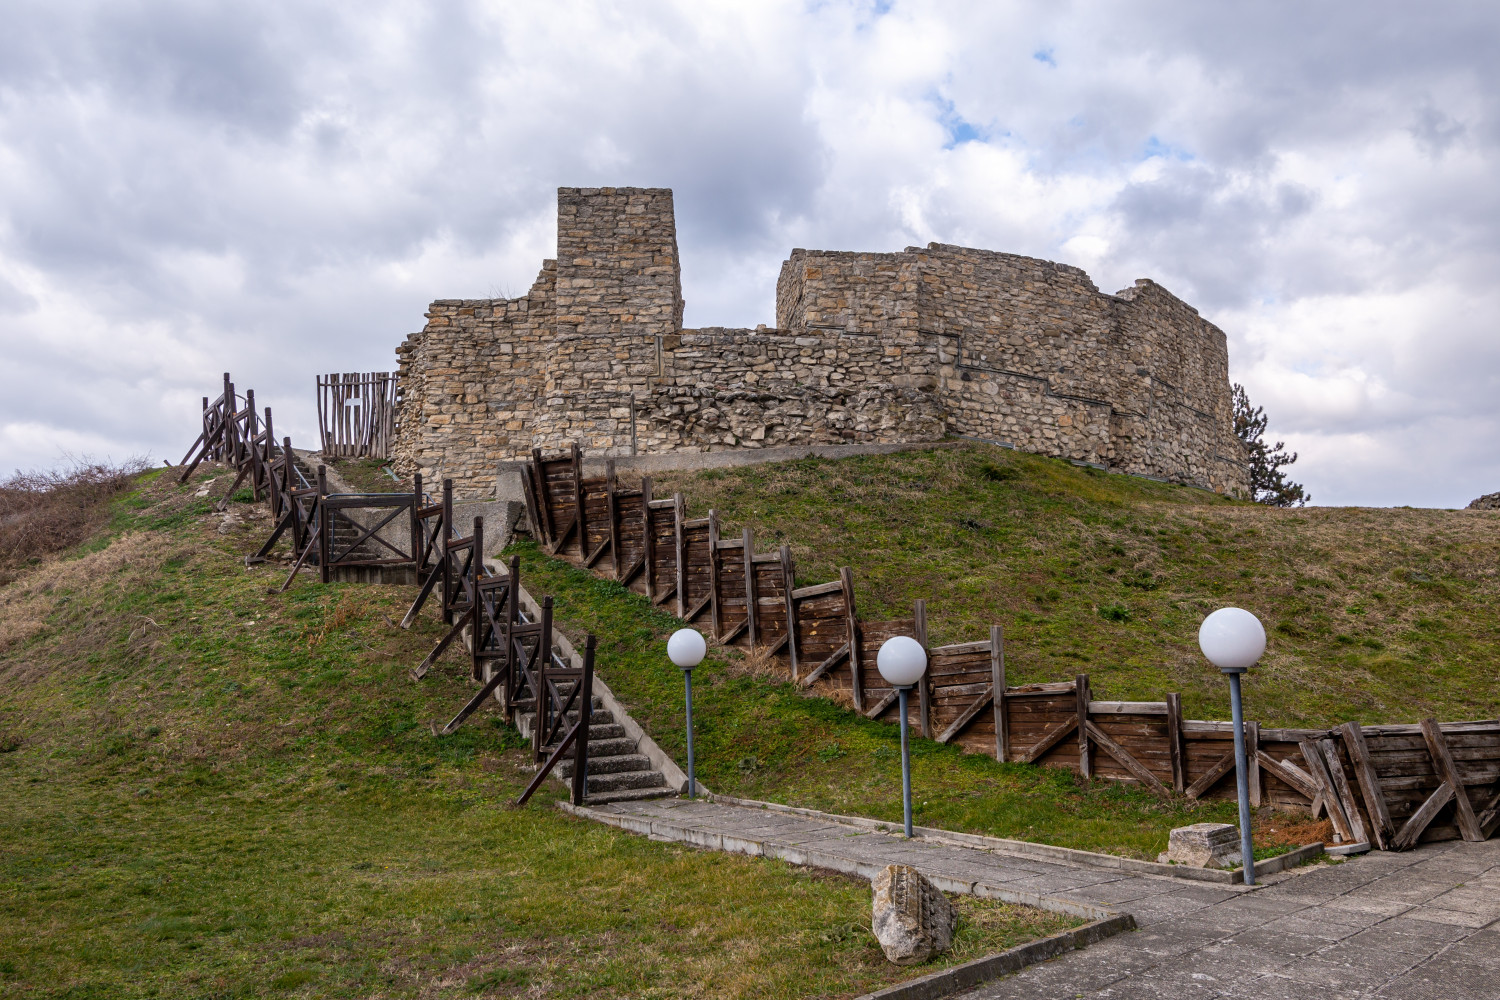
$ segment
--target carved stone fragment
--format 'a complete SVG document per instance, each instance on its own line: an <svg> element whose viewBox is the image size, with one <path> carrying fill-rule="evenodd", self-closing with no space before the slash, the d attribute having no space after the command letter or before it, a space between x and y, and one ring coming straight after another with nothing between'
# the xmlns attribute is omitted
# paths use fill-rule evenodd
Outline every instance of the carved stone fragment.
<svg viewBox="0 0 1500 1000"><path fill-rule="evenodd" d="M919 964L950 948L957 919L957 912L944 894L912 866L891 864L872 879L873 897L872 929L888 960L897 965Z"/></svg>
<svg viewBox="0 0 1500 1000"><path fill-rule="evenodd" d="M1160 863L1174 863L1196 867L1233 867L1242 863L1239 830L1233 825L1217 823L1199 823L1172 830L1169 836L1169 850L1158 857Z"/></svg>

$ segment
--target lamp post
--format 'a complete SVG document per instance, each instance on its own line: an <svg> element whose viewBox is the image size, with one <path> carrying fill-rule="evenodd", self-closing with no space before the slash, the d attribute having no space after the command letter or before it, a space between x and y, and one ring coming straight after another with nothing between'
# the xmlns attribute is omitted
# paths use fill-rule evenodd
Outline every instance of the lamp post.
<svg viewBox="0 0 1500 1000"><path fill-rule="evenodd" d="M905 836L909 839L913 836L908 726L908 694L921 678L927 668L927 655L922 645L913 638L905 636L895 636L883 643L877 655L877 667L883 679L898 691L899 700L904 820Z"/></svg>
<svg viewBox="0 0 1500 1000"><path fill-rule="evenodd" d="M684 673L685 691L688 774L687 792L689 798L694 798L696 791L694 767L691 676L693 668L699 664L706 654L706 642L699 632L691 628L684 628L675 632L669 639L667 646L668 656Z"/></svg>
<svg viewBox="0 0 1500 1000"><path fill-rule="evenodd" d="M1230 684L1242 856L1245 885L1255 885L1254 864L1249 805L1248 771L1241 695L1240 676L1259 660L1266 647L1266 634L1260 621L1251 612L1229 606L1209 614L1200 627L1199 636L1200 647L1206 657L1228 676Z"/></svg>

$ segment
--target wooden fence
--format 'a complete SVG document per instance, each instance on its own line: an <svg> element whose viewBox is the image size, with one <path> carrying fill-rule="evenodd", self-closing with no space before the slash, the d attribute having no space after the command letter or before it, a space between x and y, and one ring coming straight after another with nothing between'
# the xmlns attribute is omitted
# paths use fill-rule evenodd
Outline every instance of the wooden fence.
<svg viewBox="0 0 1500 1000"><path fill-rule="evenodd" d="M388 372L368 373L336 373L317 377L317 397L321 447L325 456L342 458L387 458L395 438L397 408L398 376Z"/></svg>
<svg viewBox="0 0 1500 1000"><path fill-rule="evenodd" d="M757 554L752 529L724 538L716 512L689 519L682 494L657 498L649 476L632 487L619 482L611 461L602 476L584 476L582 451L576 446L551 456L535 451L526 467L525 490L530 522L546 552L621 583L705 629L719 643L764 651L800 686L826 695L871 719L895 720L896 692L882 681L875 663L880 644L894 635L914 636L928 651L929 668L909 708L910 722L923 736L1009 761L1065 767L1084 775L1138 783L1162 795L1181 794L1193 799L1236 797L1232 724L1184 719L1178 694L1151 703L1095 700L1086 674L1062 682L1007 685L1002 627L994 625L985 640L928 648L925 602L916 601L911 617L884 622L858 618L851 570L826 583L798 586L789 546ZM1430 720L1418 726L1344 726L1334 729L1274 729L1247 722L1251 803L1328 814L1338 840L1401 849L1425 840L1487 838L1500 823L1500 721L1440 724Z"/></svg>

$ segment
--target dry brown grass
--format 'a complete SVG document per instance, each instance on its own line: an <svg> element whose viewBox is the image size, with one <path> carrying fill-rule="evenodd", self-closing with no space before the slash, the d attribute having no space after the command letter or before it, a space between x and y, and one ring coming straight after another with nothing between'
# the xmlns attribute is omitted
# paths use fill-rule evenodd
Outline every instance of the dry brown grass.
<svg viewBox="0 0 1500 1000"><path fill-rule="evenodd" d="M132 459L118 465L81 459L63 470L18 472L0 484L0 585L10 581L25 565L83 542L110 519L109 501L130 489L136 476L147 467L142 459Z"/></svg>

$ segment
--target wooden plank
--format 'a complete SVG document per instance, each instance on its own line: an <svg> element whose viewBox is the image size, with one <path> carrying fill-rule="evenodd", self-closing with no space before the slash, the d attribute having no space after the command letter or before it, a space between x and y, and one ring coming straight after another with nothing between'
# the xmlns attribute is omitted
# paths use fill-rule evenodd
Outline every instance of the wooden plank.
<svg viewBox="0 0 1500 1000"><path fill-rule="evenodd" d="M1079 757L1079 773L1085 778L1091 778L1093 773L1089 741L1088 708L1090 700L1089 680L1087 674L1078 674L1075 679L1075 696L1077 708L1078 751Z"/></svg>
<svg viewBox="0 0 1500 1000"><path fill-rule="evenodd" d="M1338 796L1321 749L1316 741L1309 740L1298 743L1309 773L1319 787L1320 796L1337 835L1342 841L1354 842L1353 832Z"/></svg>
<svg viewBox="0 0 1500 1000"><path fill-rule="evenodd" d="M863 686L861 673L854 652L858 647L858 622L856 612L851 568L846 566L840 568L840 582L844 597L844 608L847 640L850 653L852 688L851 692L854 709L863 712Z"/></svg>
<svg viewBox="0 0 1500 1000"><path fill-rule="evenodd" d="M1263 768L1310 799L1316 799L1321 792L1312 777L1289 761L1276 759L1262 749L1257 754L1259 762Z"/></svg>
<svg viewBox="0 0 1500 1000"><path fill-rule="evenodd" d="M1088 712L1092 715L1111 714L1156 715L1166 715L1168 711L1167 702L1090 701Z"/></svg>
<svg viewBox="0 0 1500 1000"><path fill-rule="evenodd" d="M1132 775L1163 797L1169 796L1169 792L1159 779L1133 756L1090 721L1085 720L1085 725L1093 742L1097 743L1108 754L1119 763Z"/></svg>
<svg viewBox="0 0 1500 1000"><path fill-rule="evenodd" d="M1378 849L1386 851L1395 831L1379 776L1371 759L1368 745L1357 722L1347 722L1340 727L1349 754L1371 823L1374 841Z"/></svg>
<svg viewBox="0 0 1500 1000"><path fill-rule="evenodd" d="M1464 840L1472 842L1481 842L1485 839L1460 775L1437 721L1429 718L1420 723L1423 735L1428 744L1438 777L1453 788L1456 807L1456 821Z"/></svg>
<svg viewBox="0 0 1500 1000"><path fill-rule="evenodd" d="M1185 789L1185 794L1188 798L1197 800L1223 778L1235 765L1235 755L1232 751L1220 757L1214 765Z"/></svg>
<svg viewBox="0 0 1500 1000"><path fill-rule="evenodd" d="M1021 763L1034 763L1048 752L1076 729L1078 724L1077 718L1073 717L1049 731L1038 741L1016 759Z"/></svg>
<svg viewBox="0 0 1500 1000"><path fill-rule="evenodd" d="M1180 694L1170 692L1167 696L1168 716L1168 748L1172 767L1174 792L1181 794L1185 791L1185 768L1182 735L1182 714Z"/></svg>
<svg viewBox="0 0 1500 1000"><path fill-rule="evenodd" d="M620 517L617 493L616 466L611 458L606 463L606 501L608 525L608 534L611 553L611 578L618 582L623 568L623 561L620 546Z"/></svg>
<svg viewBox="0 0 1500 1000"><path fill-rule="evenodd" d="M1259 725L1256 721L1244 722L1247 765L1248 795L1251 809L1260 809L1263 797L1263 790L1257 754L1259 750Z"/></svg>
<svg viewBox="0 0 1500 1000"><path fill-rule="evenodd" d="M791 595L794 599L799 600L835 593L842 589L842 581L834 581L828 583L813 585L797 589Z"/></svg>
<svg viewBox="0 0 1500 1000"><path fill-rule="evenodd" d="M795 574L789 544L783 543L778 551L782 570L784 599L787 624L787 646L790 663L791 680L796 683L799 673L799 647L797 631L797 621L795 603L793 596Z"/></svg>
<svg viewBox="0 0 1500 1000"><path fill-rule="evenodd" d="M1321 752L1340 805L1348 822L1351 838L1354 843L1368 843L1363 821L1356 801L1345 775L1336 745L1332 739L1318 740L1318 748Z"/></svg>
<svg viewBox="0 0 1500 1000"><path fill-rule="evenodd" d="M1392 850L1403 851L1415 846L1421 834L1454 795L1454 787L1444 781L1422 804L1403 825L1392 840Z"/></svg>
<svg viewBox="0 0 1500 1000"><path fill-rule="evenodd" d="M874 707L865 713L866 718L874 720L878 718L895 703L899 700L899 692L893 688L888 691L875 705Z"/></svg>
<svg viewBox="0 0 1500 1000"><path fill-rule="evenodd" d="M822 662L799 683L805 688L809 687L826 672L850 655L850 645L846 642Z"/></svg>
<svg viewBox="0 0 1500 1000"><path fill-rule="evenodd" d="M1048 682L1023 685L1007 688L1007 698L1022 698L1063 694L1072 694L1074 690L1074 682Z"/></svg>
<svg viewBox="0 0 1500 1000"><path fill-rule="evenodd" d="M928 656L929 669L924 670L918 686L919 717L920 733L925 738L932 738L932 686L931 655L928 651L926 609L925 599L919 599L914 602L914 637Z"/></svg>
<svg viewBox="0 0 1500 1000"><path fill-rule="evenodd" d="M1007 762L1009 753L1009 727L1006 709L1006 685L1003 628L999 625L991 625L991 632L993 704L996 761ZM925 618L925 604L923 608Z"/></svg>
<svg viewBox="0 0 1500 1000"><path fill-rule="evenodd" d="M575 515L578 533L580 556L587 556L589 546L586 514L582 481L582 470L583 462L581 450L575 441L571 446L569 454L571 464Z"/></svg>
<svg viewBox="0 0 1500 1000"><path fill-rule="evenodd" d="M939 743L947 744L974 720L983 710L991 705L994 691L993 685L987 685L978 698L965 708L937 739Z"/></svg>
<svg viewBox="0 0 1500 1000"><path fill-rule="evenodd" d="M653 482L651 477L643 477L641 485L641 533L643 549L642 554L645 590L648 597L654 597L657 588L655 550L651 515Z"/></svg>
<svg viewBox="0 0 1500 1000"><path fill-rule="evenodd" d="M989 640L983 640L938 647L932 650L934 656L950 656L968 653L980 653L987 654L989 650Z"/></svg>

